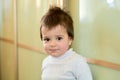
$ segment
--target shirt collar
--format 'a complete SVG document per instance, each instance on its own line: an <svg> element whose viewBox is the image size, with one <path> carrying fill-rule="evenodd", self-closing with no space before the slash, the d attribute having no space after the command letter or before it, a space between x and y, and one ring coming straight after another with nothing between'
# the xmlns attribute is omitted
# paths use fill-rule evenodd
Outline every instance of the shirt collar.
<svg viewBox="0 0 120 80"><path fill-rule="evenodd" d="M69 51L67 51L62 55L58 57L55 57L51 56L49 57L53 60L59 60L63 59L72 54L73 49L71 48L69 49L67 50Z"/></svg>

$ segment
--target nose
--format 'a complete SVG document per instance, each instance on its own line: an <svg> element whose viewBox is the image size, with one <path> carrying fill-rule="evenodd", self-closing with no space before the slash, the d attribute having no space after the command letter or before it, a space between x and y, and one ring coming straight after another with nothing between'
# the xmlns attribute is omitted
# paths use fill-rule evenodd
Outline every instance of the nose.
<svg viewBox="0 0 120 80"><path fill-rule="evenodd" d="M56 45L56 41L55 40L51 40L49 44L51 47L55 47Z"/></svg>

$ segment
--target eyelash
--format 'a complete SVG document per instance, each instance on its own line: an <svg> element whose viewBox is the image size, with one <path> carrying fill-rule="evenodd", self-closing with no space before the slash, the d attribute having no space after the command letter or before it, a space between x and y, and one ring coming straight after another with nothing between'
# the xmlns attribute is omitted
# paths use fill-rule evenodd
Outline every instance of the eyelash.
<svg viewBox="0 0 120 80"><path fill-rule="evenodd" d="M48 42L49 41L51 40L48 38L44 38L43 40Z"/></svg>
<svg viewBox="0 0 120 80"><path fill-rule="evenodd" d="M47 41L46 42L50 41L50 38L44 38L43 41ZM60 40L64 39L61 37L57 37L56 40L60 41Z"/></svg>
<svg viewBox="0 0 120 80"><path fill-rule="evenodd" d="M59 41L64 38L60 37L57 37L56 39Z"/></svg>

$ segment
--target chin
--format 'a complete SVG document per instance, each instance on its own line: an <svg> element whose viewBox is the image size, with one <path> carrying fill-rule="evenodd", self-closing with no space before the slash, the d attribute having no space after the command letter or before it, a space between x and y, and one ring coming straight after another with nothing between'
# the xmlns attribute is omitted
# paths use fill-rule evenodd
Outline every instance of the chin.
<svg viewBox="0 0 120 80"><path fill-rule="evenodd" d="M58 55L54 54L51 54L51 56L55 57L59 57L61 55L56 54Z"/></svg>

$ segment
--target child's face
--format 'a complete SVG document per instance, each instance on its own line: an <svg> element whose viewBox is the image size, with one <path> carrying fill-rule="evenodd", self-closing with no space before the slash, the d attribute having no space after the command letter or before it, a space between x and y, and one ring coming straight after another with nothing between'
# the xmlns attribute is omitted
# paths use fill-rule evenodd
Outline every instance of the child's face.
<svg viewBox="0 0 120 80"><path fill-rule="evenodd" d="M68 49L72 42L72 40L68 35L66 30L63 26L59 25L55 26L55 28L50 29L43 27L42 28L41 32L42 30L42 39L45 51L50 55L56 57L58 57L64 54Z"/></svg>

